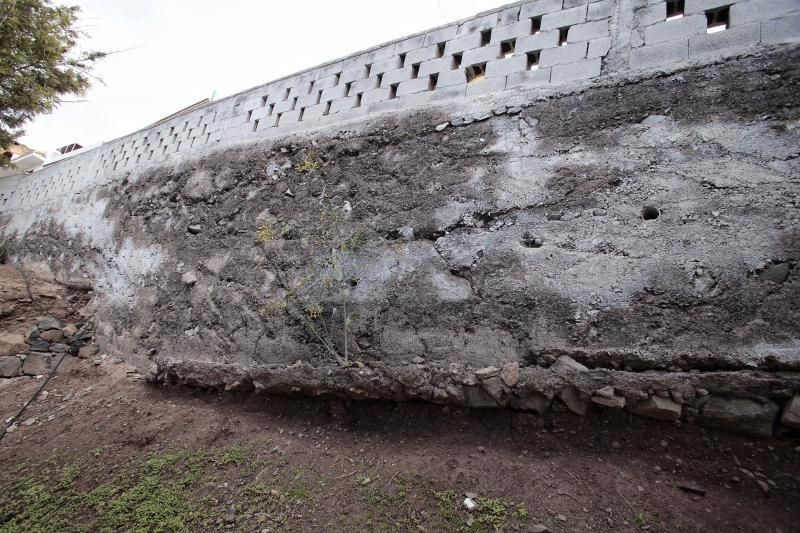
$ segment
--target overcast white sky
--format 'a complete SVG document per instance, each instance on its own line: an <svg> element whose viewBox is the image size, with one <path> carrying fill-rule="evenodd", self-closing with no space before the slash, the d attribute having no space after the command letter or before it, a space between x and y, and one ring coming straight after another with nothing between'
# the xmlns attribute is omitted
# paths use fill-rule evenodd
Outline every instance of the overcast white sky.
<svg viewBox="0 0 800 533"><path fill-rule="evenodd" d="M113 139L139 129L215 92L219 98L384 42L475 14L508 3L512 0L335 0L290 0L284 1L232 0L55 0L59 3L79 4L82 8L81 26L93 36L87 47L106 50L126 50L104 60L96 69L104 83L89 90L83 103L65 103L51 114L38 117L28 125L22 141L32 148L45 151L73 142L85 145Z"/></svg>

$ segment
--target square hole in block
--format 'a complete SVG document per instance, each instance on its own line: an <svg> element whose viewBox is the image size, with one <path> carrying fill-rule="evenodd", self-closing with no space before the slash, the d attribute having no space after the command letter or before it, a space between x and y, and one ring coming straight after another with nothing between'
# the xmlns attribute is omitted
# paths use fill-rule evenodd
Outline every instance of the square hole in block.
<svg viewBox="0 0 800 533"><path fill-rule="evenodd" d="M367 64L366 67L366 77L369 77L371 74L371 70L372 66L371 64Z"/></svg>
<svg viewBox="0 0 800 533"><path fill-rule="evenodd" d="M535 51L527 53L527 70L538 70L539 66L540 51Z"/></svg>
<svg viewBox="0 0 800 533"><path fill-rule="evenodd" d="M356 98L354 107L357 108L361 107L362 101L362 94L364 93L360 93L356 95Z"/></svg>
<svg viewBox="0 0 800 533"><path fill-rule="evenodd" d="M531 31L530 29L531 35L532 35L540 33L541 29L541 24L542 18L541 16L537 16L530 19L531 21Z"/></svg>
<svg viewBox="0 0 800 533"><path fill-rule="evenodd" d="M257 119L253 122L253 126L252 130L253 132L257 131L259 123L259 119Z"/></svg>
<svg viewBox="0 0 800 533"><path fill-rule="evenodd" d="M420 67L420 63L417 63L412 65L412 71L411 73L412 79L417 79L419 75Z"/></svg>
<svg viewBox="0 0 800 533"><path fill-rule="evenodd" d="M292 111L296 109L296 107L298 100L299 97L294 97L293 100L291 108Z"/></svg>
<svg viewBox="0 0 800 533"><path fill-rule="evenodd" d="M332 105L332 101L328 101L327 100L325 109L323 112L323 116L327 116L330 114L330 110Z"/></svg>
<svg viewBox="0 0 800 533"><path fill-rule="evenodd" d="M715 33L729 29L729 6L723 7L708 11L705 12L707 24L707 33Z"/></svg>
<svg viewBox="0 0 800 533"><path fill-rule="evenodd" d="M380 87L381 87L382 83L383 75L382 73L377 75L377 86Z"/></svg>
<svg viewBox="0 0 800 533"><path fill-rule="evenodd" d="M397 97L397 93L399 85L400 84L391 84L390 87L389 99L396 99Z"/></svg>
<svg viewBox="0 0 800 533"><path fill-rule="evenodd" d="M559 36L558 45L561 46L566 46L567 44L569 27L564 27L559 29Z"/></svg>
<svg viewBox="0 0 800 533"><path fill-rule="evenodd" d="M400 68L403 68L405 65L406 54L404 53L403 53L399 55L400 63Z"/></svg>
<svg viewBox="0 0 800 533"><path fill-rule="evenodd" d="M275 104L274 103L269 105L268 116L270 116L273 114L275 106ZM205 131L205 125L204 127L204 133Z"/></svg>
<svg viewBox="0 0 800 533"><path fill-rule="evenodd" d="M437 44L437 47L436 58L440 58L444 56L446 46L446 42L442 42Z"/></svg>
<svg viewBox="0 0 800 533"><path fill-rule="evenodd" d="M248 110L246 122L250 122L251 120L253 111L251 109L249 112Z"/></svg>
<svg viewBox="0 0 800 533"><path fill-rule="evenodd" d="M348 97L350 96L351 86L352 88L352 82L348 82L345 86L345 96Z"/></svg>
<svg viewBox="0 0 800 533"><path fill-rule="evenodd" d="M284 92L283 101L284 101L288 100L290 93L290 89L286 88Z"/></svg>
<svg viewBox="0 0 800 533"><path fill-rule="evenodd" d="M666 20L673 20L681 18L684 16L684 9L685 0L667 0L666 5Z"/></svg>
<svg viewBox="0 0 800 533"><path fill-rule="evenodd" d="M485 78L486 63L482 63L480 64L476 64L466 68L465 71L468 84L478 81L484 80Z"/></svg>
<svg viewBox="0 0 800 533"><path fill-rule="evenodd" d="M492 31L493 30L489 29L481 32L481 46L485 46L491 43L491 39Z"/></svg>
<svg viewBox="0 0 800 533"><path fill-rule="evenodd" d="M302 122L305 110L304 106L303 108L300 109L299 117L298 118L298 122Z"/></svg>
<svg viewBox="0 0 800 533"><path fill-rule="evenodd" d="M453 60L452 65L452 69L456 69L460 68L462 61L463 55L459 53L460 54L455 54L452 56Z"/></svg>
<svg viewBox="0 0 800 533"><path fill-rule="evenodd" d="M438 74L432 74L429 76L428 91L432 91L436 89L438 84Z"/></svg>
<svg viewBox="0 0 800 533"><path fill-rule="evenodd" d="M516 39L512 39L507 41L501 42L501 58L507 58L513 56L515 51L515 45Z"/></svg>

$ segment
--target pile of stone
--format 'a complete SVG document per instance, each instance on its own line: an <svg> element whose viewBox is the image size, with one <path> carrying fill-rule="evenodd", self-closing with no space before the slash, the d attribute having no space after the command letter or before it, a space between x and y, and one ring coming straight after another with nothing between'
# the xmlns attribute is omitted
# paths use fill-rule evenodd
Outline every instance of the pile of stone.
<svg viewBox="0 0 800 533"><path fill-rule="evenodd" d="M69 370L80 358L91 358L98 352L97 346L92 343L94 333L90 323L64 323L53 317L47 316L41 318L36 325L27 335L17 334L0 334L0 378L10 378L22 375L36 376L49 374L62 357L63 359L58 366L59 371Z"/></svg>

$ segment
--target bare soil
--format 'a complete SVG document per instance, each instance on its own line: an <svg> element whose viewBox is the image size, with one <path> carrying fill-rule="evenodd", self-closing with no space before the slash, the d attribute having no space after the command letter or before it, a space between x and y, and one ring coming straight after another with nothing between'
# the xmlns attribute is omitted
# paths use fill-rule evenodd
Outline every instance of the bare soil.
<svg viewBox="0 0 800 533"><path fill-rule="evenodd" d="M624 418L582 418L566 413L541 417L504 410L445 410L441 406L208 393L199 390L148 386L126 365L109 362L97 367L86 361L68 374L56 376L47 389L49 394L32 405L17 430L0 442L0 531L100 529L274 531L278 530L363 531L528 530L540 523L555 531L796 531L800 518L800 441L755 441L703 430ZM36 378L18 378L0 385L0 417L7 420L39 385ZM475 492L482 510L471 514L460 506L466 492ZM174 492L146 494L146 483L155 474L158 487L174 487ZM688 493L678 487L686 482L704 490L706 495ZM766 494L757 481L769 487Z"/></svg>

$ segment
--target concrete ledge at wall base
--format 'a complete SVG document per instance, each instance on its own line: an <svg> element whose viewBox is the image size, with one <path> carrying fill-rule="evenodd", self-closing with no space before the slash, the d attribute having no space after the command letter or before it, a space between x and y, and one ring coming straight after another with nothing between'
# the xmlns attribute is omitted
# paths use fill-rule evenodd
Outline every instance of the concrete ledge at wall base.
<svg viewBox="0 0 800 533"><path fill-rule="evenodd" d="M443 367L427 363L420 356L392 364L379 361L368 361L358 366L312 366L298 362L290 366L268 365L247 366L165 358L156 359L145 376L152 382L216 390L345 397L358 400L425 401L441 404L480 408L509 408L545 414L556 401L577 415L586 416L608 410L615 410L666 421L686 420L760 438L770 438L781 421L788 421L782 431L795 429L792 425L800 414L795 412L800 400L800 373L751 371L671 372L630 372L588 368L563 354L549 368L521 366L515 362L475 369L458 362Z"/></svg>

